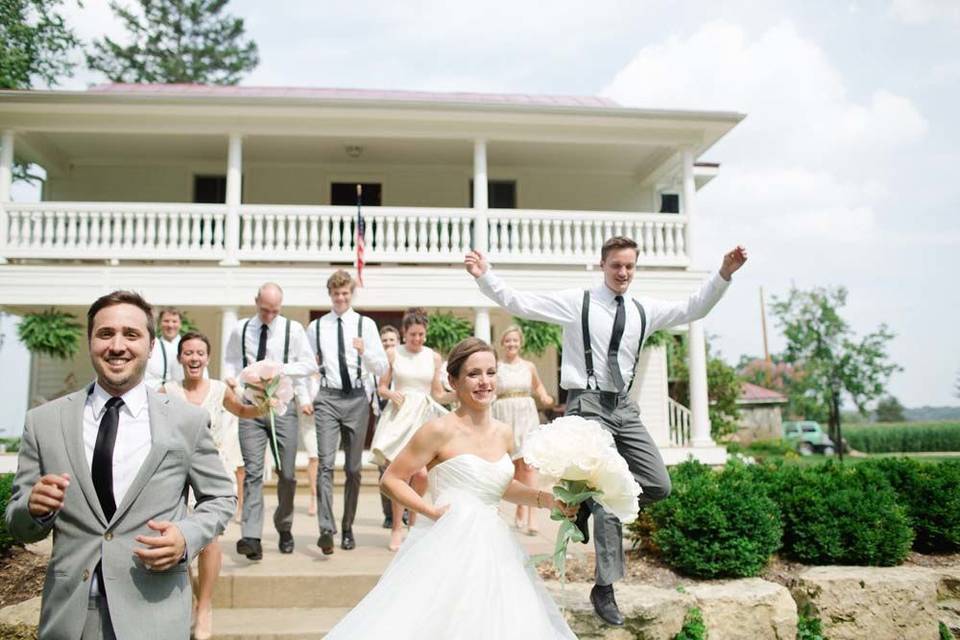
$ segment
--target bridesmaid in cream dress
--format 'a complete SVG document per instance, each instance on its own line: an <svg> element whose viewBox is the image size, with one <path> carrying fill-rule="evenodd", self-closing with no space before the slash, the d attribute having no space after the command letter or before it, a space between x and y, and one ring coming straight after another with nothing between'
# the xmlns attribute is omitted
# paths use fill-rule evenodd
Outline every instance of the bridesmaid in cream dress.
<svg viewBox="0 0 960 640"><path fill-rule="evenodd" d="M168 381L160 391L206 409L210 416L210 432L228 474L232 477L237 467L243 465L239 442L237 416L253 419L261 415L260 411L252 405L244 404L223 381L202 377L209 361L210 343L207 337L198 332L188 332L181 339L178 345L177 358L184 371L184 381ZM222 563L222 552L217 538L201 551L198 562L199 568L194 636L198 640L207 640L212 637L212 599L214 586Z"/></svg>
<svg viewBox="0 0 960 640"><path fill-rule="evenodd" d="M378 422L371 447L376 464L385 466L392 462L421 426L430 420L448 413L441 403L451 402L453 394L445 392L441 383L441 357L424 344L428 319L426 312L420 308L411 308L404 314L401 327L404 343L387 352L390 368L379 380L378 393L388 402ZM392 508L392 528L389 549L396 552L403 540L402 506L394 501ZM425 467L412 477L411 486L422 496L427 487L427 475ZM412 511L408 520L411 527L414 523L416 514Z"/></svg>
<svg viewBox="0 0 960 640"><path fill-rule="evenodd" d="M492 406L492 414L495 419L508 424L513 427L514 443L512 458L515 468L514 478L525 485L536 486L537 477L535 469L523 461L522 454L523 441L528 431L539 425L539 416L535 396L545 408L551 406L553 401L541 381L534 364L520 357L523 341L523 334L520 326L512 325L501 334L500 344L503 355L497 366L497 398ZM530 535L536 535L538 531L533 508L518 504L516 510L516 528Z"/></svg>

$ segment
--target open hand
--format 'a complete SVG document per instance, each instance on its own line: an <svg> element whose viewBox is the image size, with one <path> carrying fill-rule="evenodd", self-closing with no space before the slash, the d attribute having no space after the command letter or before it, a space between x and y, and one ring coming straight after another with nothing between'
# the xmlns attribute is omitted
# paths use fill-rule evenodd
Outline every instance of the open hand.
<svg viewBox="0 0 960 640"><path fill-rule="evenodd" d="M142 561L146 568L155 571L164 571L178 564L183 558L185 550L185 540L179 528L170 521L155 521L151 520L146 524L149 528L160 533L160 536L149 536L141 535L136 537L136 541L147 547L134 549L134 554Z"/></svg>
<svg viewBox="0 0 960 640"><path fill-rule="evenodd" d="M465 255L464 262L465 267L468 273L477 279L484 274L489 269L489 265L486 259L480 251L472 250Z"/></svg>
<svg viewBox="0 0 960 640"><path fill-rule="evenodd" d="M32 488L28 502L28 510L32 517L43 517L62 508L65 496L65 492L70 483L70 474L47 474L40 478Z"/></svg>
<svg viewBox="0 0 960 640"><path fill-rule="evenodd" d="M736 248L724 255L722 264L720 270L720 276L729 281L733 273L740 269L747 260L747 250L739 244Z"/></svg>

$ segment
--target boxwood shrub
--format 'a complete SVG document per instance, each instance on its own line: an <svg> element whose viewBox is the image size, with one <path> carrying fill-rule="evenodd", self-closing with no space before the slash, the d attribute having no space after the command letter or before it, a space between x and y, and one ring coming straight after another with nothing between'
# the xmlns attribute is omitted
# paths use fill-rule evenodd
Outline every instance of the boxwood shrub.
<svg viewBox="0 0 960 640"><path fill-rule="evenodd" d="M788 556L805 563L820 565L846 564L853 565L893 566L902 562L910 550L914 535L906 509L898 503L898 496L888 480L871 467L849 466L829 462L823 465L807 468L785 466L777 476L772 488L782 512L784 526L783 549Z"/></svg>
<svg viewBox="0 0 960 640"><path fill-rule="evenodd" d="M710 468L695 462L686 462L672 470L673 490L671 497L648 508L656 529L652 538L666 562L681 572L691 576L706 578L743 577L758 575L781 542L782 526L778 507L767 495L763 487L753 482L750 474L742 466L732 466L720 473L713 473Z"/></svg>
<svg viewBox="0 0 960 640"><path fill-rule="evenodd" d="M872 469L884 476L896 492L900 503L904 506L915 534L913 549L925 553L951 553L960 550L960 460L953 460L936 463L926 463L906 458L884 458L861 463L861 467Z"/></svg>

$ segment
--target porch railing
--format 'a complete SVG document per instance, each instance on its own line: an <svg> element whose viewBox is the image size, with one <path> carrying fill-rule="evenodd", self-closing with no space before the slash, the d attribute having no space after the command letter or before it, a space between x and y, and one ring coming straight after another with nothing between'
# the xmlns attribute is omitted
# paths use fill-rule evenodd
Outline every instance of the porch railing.
<svg viewBox="0 0 960 640"><path fill-rule="evenodd" d="M232 251L226 251L228 206L220 204L45 202L0 204L0 258L157 261L162 260L219 261L232 254L242 261L325 262L351 262L356 250L356 209L352 207L295 205L240 205L238 246ZM615 234L632 236L639 244L641 265L687 267L685 215L649 213L489 209L486 213L490 259L499 264L543 264L588 265L597 263L603 239ZM465 208L366 207L365 258L369 263L457 263L476 241L476 210Z"/></svg>
<svg viewBox="0 0 960 640"><path fill-rule="evenodd" d="M668 397L667 400L669 432L671 445L679 447L686 447L690 445L691 437L691 413L688 408Z"/></svg>

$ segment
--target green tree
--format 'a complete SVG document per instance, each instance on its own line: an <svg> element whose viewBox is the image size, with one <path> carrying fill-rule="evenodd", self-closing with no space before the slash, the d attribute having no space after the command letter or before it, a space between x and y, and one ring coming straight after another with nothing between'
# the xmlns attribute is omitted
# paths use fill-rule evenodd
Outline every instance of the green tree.
<svg viewBox="0 0 960 640"><path fill-rule="evenodd" d="M887 348L894 335L885 325L857 340L848 324L838 312L846 305L847 293L845 288L815 288L809 291L802 291L793 287L784 298L775 298L771 307L787 340L787 347L782 357L785 361L803 369L803 395L818 402L827 408L827 419L831 436L837 444L842 458L841 410L845 393L861 413L865 415L867 403L883 395L891 374L902 369L888 359Z"/></svg>
<svg viewBox="0 0 960 640"><path fill-rule="evenodd" d="M875 412L875 417L877 422L902 422L906 421L904 413L904 408L897 398L891 395L879 400Z"/></svg>
<svg viewBox="0 0 960 640"><path fill-rule="evenodd" d="M57 84L62 76L70 75L76 64L70 60L70 54L80 43L72 30L67 27L60 13L61 0L0 0L0 89L28 89L39 83L51 87Z"/></svg>
<svg viewBox="0 0 960 640"><path fill-rule="evenodd" d="M0 0L0 89L29 89L39 83L48 87L57 85L62 76L70 76L76 65L69 56L81 44L73 31L68 27L59 12L62 4L62 0ZM43 177L32 172L29 164L17 161L13 168L13 181L40 182Z"/></svg>
<svg viewBox="0 0 960 640"><path fill-rule="evenodd" d="M107 37L94 41L86 57L88 68L104 73L112 82L141 83L184 83L236 85L244 74L255 68L259 62L257 44L245 37L244 20L222 13L229 0L137 0L137 11L112 0L110 6L129 32L130 44L122 45Z"/></svg>
<svg viewBox="0 0 960 640"><path fill-rule="evenodd" d="M742 385L735 369L711 352L710 341L707 340L707 376L709 407L709 416L711 423L711 435L715 438L732 433L736 431L740 413L737 403L742 391ZM689 390L689 375L687 342L685 336L672 336L666 342L668 363L669 395L676 401L685 406L690 407Z"/></svg>
<svg viewBox="0 0 960 640"><path fill-rule="evenodd" d="M430 315L426 333L425 343L445 357L458 342L473 335L473 325L467 320L456 316L451 313L438 313Z"/></svg>

